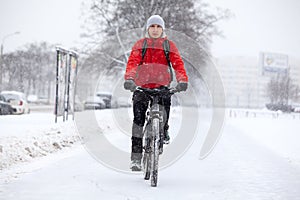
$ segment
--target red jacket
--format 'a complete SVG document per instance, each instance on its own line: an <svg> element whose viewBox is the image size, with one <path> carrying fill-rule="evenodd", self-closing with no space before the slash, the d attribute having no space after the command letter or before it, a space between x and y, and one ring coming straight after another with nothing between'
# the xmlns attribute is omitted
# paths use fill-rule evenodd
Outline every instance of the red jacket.
<svg viewBox="0 0 300 200"><path fill-rule="evenodd" d="M151 38L147 38L147 48L142 64L155 64L168 65L168 63L164 52L163 45L163 41L167 38L161 38L155 39ZM135 79L138 66L141 64L142 56L142 50L144 38L137 41L133 47L130 55L128 61L126 69L125 78L126 80L130 79L134 80ZM188 82L188 78L186 73L182 59L176 46L173 42L169 40L170 48L169 58L176 75L177 82ZM148 84L142 86L148 88L155 88L161 85L153 84Z"/></svg>

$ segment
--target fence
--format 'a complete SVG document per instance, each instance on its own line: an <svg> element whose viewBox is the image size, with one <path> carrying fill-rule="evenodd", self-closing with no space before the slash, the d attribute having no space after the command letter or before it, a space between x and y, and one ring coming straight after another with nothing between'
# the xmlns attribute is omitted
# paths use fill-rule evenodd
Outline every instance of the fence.
<svg viewBox="0 0 300 200"><path fill-rule="evenodd" d="M292 119L300 119L300 113L296 113L292 112L290 113L286 113L279 111L260 110L235 109L228 109L227 112L227 116L231 117L232 118L256 118L265 117L277 119L277 118Z"/></svg>

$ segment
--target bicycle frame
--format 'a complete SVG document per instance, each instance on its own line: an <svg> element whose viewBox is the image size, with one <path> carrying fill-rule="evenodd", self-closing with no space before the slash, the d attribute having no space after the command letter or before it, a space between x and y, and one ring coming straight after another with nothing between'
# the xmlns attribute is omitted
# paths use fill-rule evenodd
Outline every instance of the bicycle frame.
<svg viewBox="0 0 300 200"><path fill-rule="evenodd" d="M159 156L163 151L163 132L164 116L163 111L158 103L160 99L163 95L172 95L177 91L174 89L165 88L163 89L151 89L137 88L137 90L141 91L148 95L152 99L148 106L147 115L147 120L146 125L144 131L144 143L143 162L143 166L145 175L144 179L149 180L151 175L151 186L156 187L158 178L158 166Z"/></svg>

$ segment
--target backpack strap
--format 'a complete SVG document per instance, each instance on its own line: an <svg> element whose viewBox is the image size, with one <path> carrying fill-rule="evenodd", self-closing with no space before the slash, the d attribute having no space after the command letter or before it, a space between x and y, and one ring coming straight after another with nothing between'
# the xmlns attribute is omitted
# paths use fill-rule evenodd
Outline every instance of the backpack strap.
<svg viewBox="0 0 300 200"><path fill-rule="evenodd" d="M147 50L147 45L148 47L147 43L147 39L145 38L143 42L142 51L142 56L141 63L142 63Z"/></svg>
<svg viewBox="0 0 300 200"><path fill-rule="evenodd" d="M167 40L164 40L163 45L165 56L167 60L169 67L171 65L169 56L170 48L169 40L165 39Z"/></svg>
<svg viewBox="0 0 300 200"><path fill-rule="evenodd" d="M171 64L169 56L170 48L169 40L165 39L167 40L164 40L163 45L165 56L167 60L168 64L171 77L171 81L173 81L173 77L172 64Z"/></svg>

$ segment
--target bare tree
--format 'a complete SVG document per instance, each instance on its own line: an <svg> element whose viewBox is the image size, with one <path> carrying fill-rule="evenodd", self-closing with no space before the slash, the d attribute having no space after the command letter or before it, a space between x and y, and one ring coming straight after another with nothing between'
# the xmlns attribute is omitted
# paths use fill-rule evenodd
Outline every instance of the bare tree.
<svg viewBox="0 0 300 200"><path fill-rule="evenodd" d="M119 1L113 0L94 0L91 5L87 6L88 10L88 21L92 23L95 30L91 32L92 29L88 29L89 34L86 35L93 38L94 34L103 36L104 32L109 35L116 34L116 30L121 31L137 28L145 27L145 22L152 14L159 14L165 19L166 27L183 33L200 42L211 43L211 36L221 34L216 25L218 21L229 18L232 14L227 10L218 10L216 14L209 11L208 10L209 5L201 1L189 0L168 0L164 1L156 0L147 1L133 0L123 0Z"/></svg>
<svg viewBox="0 0 300 200"><path fill-rule="evenodd" d="M84 15L86 19L85 27L87 31L82 35L89 39L89 44L83 52L89 52L80 65L85 67L80 73L89 73L88 78L98 72L118 66L120 68L125 68L127 55L132 42L124 41L124 38L120 39L120 34L126 31L138 28L145 28L145 22L152 14L159 14L164 18L167 28L177 31L186 35L193 39L197 43L199 43L202 49L198 52L199 56L204 64L210 51L210 45L212 41L212 37L216 35L221 35L221 31L217 27L217 22L231 17L231 13L227 10L218 10L214 13L208 9L209 5L204 3L200 0L167 0L163 1L157 0L144 1L136 0L93 0L91 4L85 4ZM137 39L136 35L132 35L127 38L133 38Z"/></svg>
<svg viewBox="0 0 300 200"><path fill-rule="evenodd" d="M269 100L271 104L285 105L289 105L290 101L295 100L297 100L298 96L298 87L292 81L288 73L287 73L283 75L278 75L271 78L267 86L267 93Z"/></svg>
<svg viewBox="0 0 300 200"><path fill-rule="evenodd" d="M25 47L24 46L24 50L18 50L14 52L4 55L4 90L15 90L23 92L27 94L35 94L50 97L50 93L51 85L53 85L55 80L55 55L54 48L50 45L44 42L36 44L30 44Z"/></svg>

